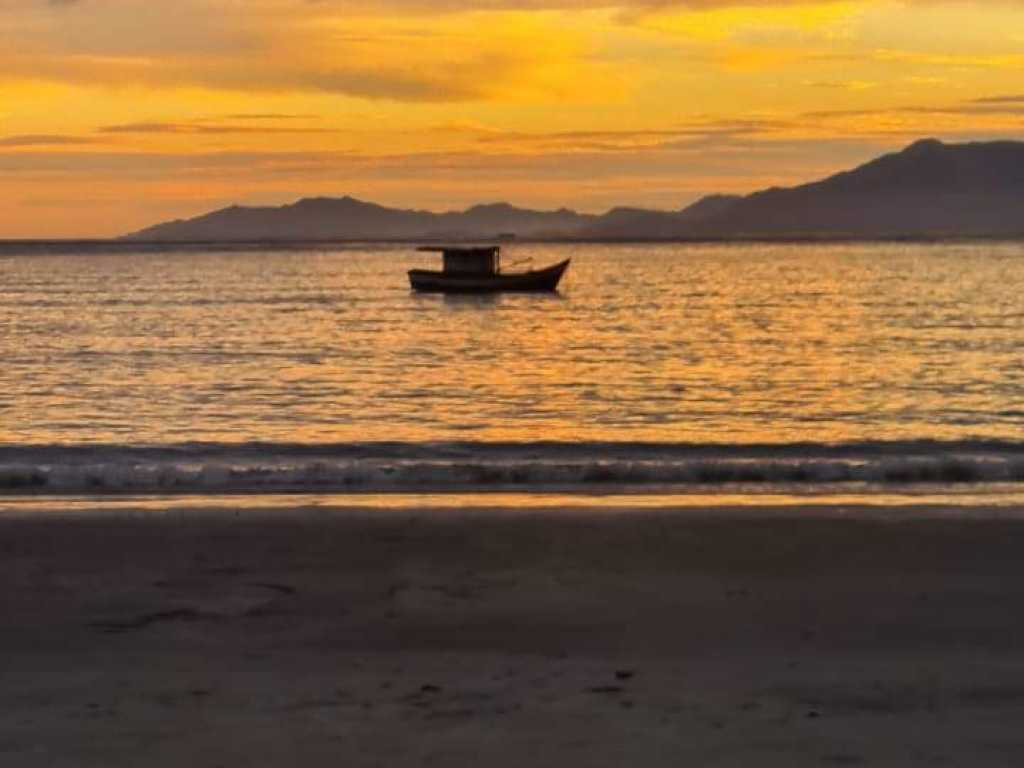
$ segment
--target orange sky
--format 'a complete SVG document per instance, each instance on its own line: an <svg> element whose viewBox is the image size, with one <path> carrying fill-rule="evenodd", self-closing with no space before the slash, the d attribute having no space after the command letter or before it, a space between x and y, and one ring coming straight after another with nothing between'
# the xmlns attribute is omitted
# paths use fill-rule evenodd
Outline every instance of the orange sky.
<svg viewBox="0 0 1024 768"><path fill-rule="evenodd" d="M306 195L352 195L390 205L446 209L497 200L538 207L568 206L596 212L618 204L676 209L709 192L747 192L767 185L796 183L850 166L925 135L948 139L1024 138L1024 6L1010 2L845 2L607 0L0 0L0 237L108 236L234 203L285 203Z"/></svg>

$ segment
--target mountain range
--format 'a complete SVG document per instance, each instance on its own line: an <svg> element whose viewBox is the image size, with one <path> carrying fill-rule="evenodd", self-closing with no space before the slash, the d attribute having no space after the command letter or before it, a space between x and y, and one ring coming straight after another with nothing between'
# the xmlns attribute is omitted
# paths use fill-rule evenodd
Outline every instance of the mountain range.
<svg viewBox="0 0 1024 768"><path fill-rule="evenodd" d="M619 207L600 215L578 213L565 208L553 211L526 210L504 203L477 205L464 211L440 213L390 208L348 197L303 199L283 207L229 207L194 218L158 224L120 238L133 241L184 242L335 240L491 240L496 238L626 240L795 238L1024 237L1024 142L1007 141L948 144L925 138L901 150L824 179L789 188L771 188L744 196L712 194L681 210L664 211Z"/></svg>

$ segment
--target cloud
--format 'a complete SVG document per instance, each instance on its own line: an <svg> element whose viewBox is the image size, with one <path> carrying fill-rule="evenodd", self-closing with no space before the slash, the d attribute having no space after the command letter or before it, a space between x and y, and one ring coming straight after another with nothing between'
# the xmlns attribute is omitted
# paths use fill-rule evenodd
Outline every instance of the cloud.
<svg viewBox="0 0 1024 768"><path fill-rule="evenodd" d="M1003 95L1001 96L996 96L977 98L973 99L971 103L978 104L988 104L992 105L1011 104L1024 104L1024 95Z"/></svg>
<svg viewBox="0 0 1024 768"><path fill-rule="evenodd" d="M304 127L254 126L215 124L200 122L141 122L102 126L96 130L101 133L122 134L207 134L211 135L230 134L302 134L337 133L333 129Z"/></svg>
<svg viewBox="0 0 1024 768"><path fill-rule="evenodd" d="M676 183L712 168L719 177L727 175L742 183L763 156L786 156L790 164L803 153L818 163L828 153L808 154L814 146L828 147L832 153L848 154L851 146L864 154L865 141L771 138L749 136L732 138L731 142L704 144L668 143L652 147L592 151L578 146L540 154L511 147L498 151L396 152L374 155L334 151L225 151L188 153L141 151L74 151L0 152L0 169L10 180L19 177L124 180L167 180L175 177L190 178L197 172L230 184L240 192L239 179L255 187L266 181L286 179L318 191L325 181L404 179L419 188L433 187L442 179L484 179L491 176L497 186L504 180L562 180L591 183L600 180L641 175L647 178L658 176ZM734 161L737 151L750 159L739 166Z"/></svg>
<svg viewBox="0 0 1024 768"><path fill-rule="evenodd" d="M846 91L862 91L871 89L879 86L879 82L860 80L835 80L831 81L813 80L803 83L809 87L833 90Z"/></svg>
<svg viewBox="0 0 1024 768"><path fill-rule="evenodd" d="M522 76L538 67L529 58L512 53L483 53L432 66L406 65L400 61L382 62L376 67L353 63L320 65L316 63L260 67L242 59L199 62L175 61L158 62L144 59L75 56L55 57L16 57L0 55L0 81L41 81L80 86L170 88L192 87L248 93L280 94L287 93L324 93L364 98L414 102L450 102L487 100L512 90L529 78Z"/></svg>
<svg viewBox="0 0 1024 768"><path fill-rule="evenodd" d="M712 143L724 148L732 139L767 136L792 127L792 123L781 119L758 118L718 119L706 118L662 129L642 129L550 131L506 131L489 128L457 127L459 131L472 137L477 145L486 149L515 150L534 152L555 152L559 151L615 153L667 149L683 150Z"/></svg>
<svg viewBox="0 0 1024 768"><path fill-rule="evenodd" d="M797 184L828 175L905 146L909 138L898 136L867 138L799 138L767 134L731 137L726 141L614 150L565 149L540 153L507 148L500 151L400 152L378 156L326 151L251 151L179 153L143 151L0 150L0 192L10 200L99 198L93 213L88 203L57 218L13 205L0 210L0 228L7 236L114 235L172 218L197 215L219 207L249 201L278 204L313 195L340 196L347 194L388 205L439 210L464 207L487 199L505 199L521 205L552 208L564 205L597 213L619 204L675 209L704 194L714 192L749 192L766 186ZM962 138L983 138L979 132ZM986 138L1006 137L993 133Z"/></svg>
<svg viewBox="0 0 1024 768"><path fill-rule="evenodd" d="M338 16L338 12L284 13L291 3L267 0L253 0L242 15L237 4L219 0L181 0L172 6L134 0L107 0L93 13L76 15L74 35L61 28L63 14L40 17L11 10L12 43L0 54L0 82L54 83L79 87L172 89L197 88L255 94L330 94L372 100L423 103L489 101L527 96L558 100L570 99L581 81L593 80L587 71L601 66L589 61L583 34L546 15L511 13L485 18L462 15L423 18ZM0 0L0 13L8 14Z"/></svg>
<svg viewBox="0 0 1024 768"><path fill-rule="evenodd" d="M864 65L855 73L805 71L801 80L861 82L884 80L887 72L862 73L869 63L897 67L1020 69L1024 57L995 53L962 54L870 49L844 38L869 2L856 0L816 3L805 0L473 0L207 0L99 0L74 3L78 10L56 13L40 0L0 0L10 43L0 55L0 82L41 82L108 89L138 88L172 90L196 88L262 95L309 94L426 105L437 104L534 101L548 103L603 98L604 105L615 101L616 94L650 86L662 64L676 76L687 64L709 75L824 66L812 48L824 55L837 52ZM746 43L738 47L722 45L722 41Z"/></svg>
<svg viewBox="0 0 1024 768"><path fill-rule="evenodd" d="M30 134L26 135L18 135L0 138L0 147L58 146L77 145L84 145L98 143L95 138L55 134Z"/></svg>
<svg viewBox="0 0 1024 768"><path fill-rule="evenodd" d="M235 113L222 116L224 119L235 120L256 120L260 121L265 120L301 120L316 119L320 116L313 114L293 114L271 113Z"/></svg>
<svg viewBox="0 0 1024 768"><path fill-rule="evenodd" d="M835 119L892 115L915 116L1011 116L1024 115L1024 99L1002 99L995 101L976 99L969 102L949 105L909 105L890 107L855 109L816 110L803 113L803 117L817 119Z"/></svg>

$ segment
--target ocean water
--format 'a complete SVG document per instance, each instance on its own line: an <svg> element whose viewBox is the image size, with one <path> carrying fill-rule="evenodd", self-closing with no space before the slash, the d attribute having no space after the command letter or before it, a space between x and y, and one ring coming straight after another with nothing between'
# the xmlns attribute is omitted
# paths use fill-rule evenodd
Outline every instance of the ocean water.
<svg viewBox="0 0 1024 768"><path fill-rule="evenodd" d="M304 247L275 250L44 248L0 245L0 493L438 492L495 490L663 493L785 486L788 492L977 484L1016 489L1024 477L1024 243L887 244L756 244L514 245L505 249L505 262L531 258L536 266L571 256L573 262L558 294L451 297L410 293L405 271L433 260L407 246Z"/></svg>

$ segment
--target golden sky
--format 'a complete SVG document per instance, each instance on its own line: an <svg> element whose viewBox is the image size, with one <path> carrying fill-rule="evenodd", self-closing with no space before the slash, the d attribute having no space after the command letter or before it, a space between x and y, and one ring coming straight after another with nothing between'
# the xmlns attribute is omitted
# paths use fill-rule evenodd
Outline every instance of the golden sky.
<svg viewBox="0 0 1024 768"><path fill-rule="evenodd" d="M0 237L115 235L166 219L196 215L228 204L281 204L307 195L351 195L389 205L443 210L499 200L532 207L567 207L599 212L617 204L677 209L708 192L749 192L765 186L797 183L848 167L927 135L952 140L1024 137L1024 4L1010 1L941 2L734 0L210 0L0 0Z"/></svg>

